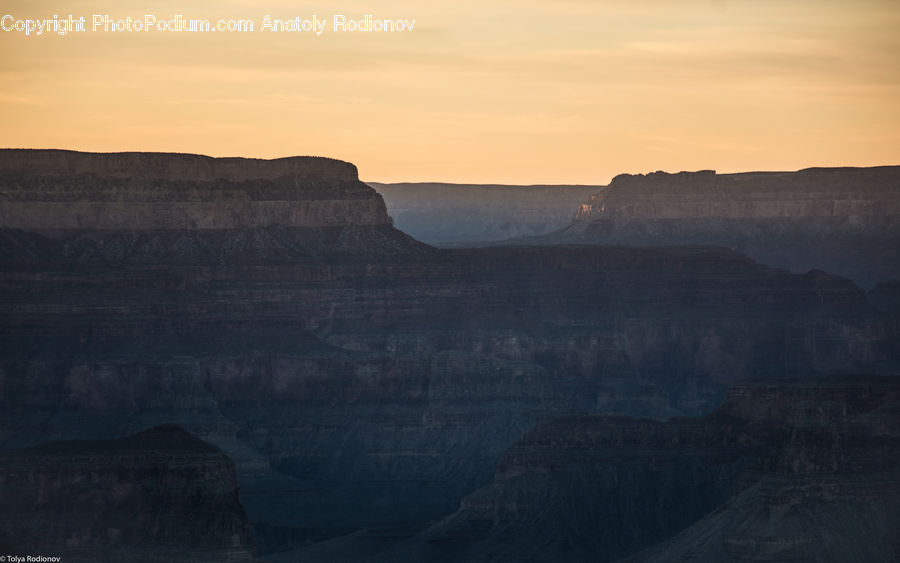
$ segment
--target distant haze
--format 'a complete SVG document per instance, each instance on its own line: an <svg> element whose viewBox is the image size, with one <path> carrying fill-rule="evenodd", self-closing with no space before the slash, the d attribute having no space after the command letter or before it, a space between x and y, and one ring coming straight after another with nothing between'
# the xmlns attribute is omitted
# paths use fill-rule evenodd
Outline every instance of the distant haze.
<svg viewBox="0 0 900 563"><path fill-rule="evenodd" d="M395 227L423 242L440 245L497 241L518 237L543 235L571 225L578 209L588 198L601 190L604 186L526 186L445 184L439 183L406 183L390 184L370 183L383 197Z"/></svg>

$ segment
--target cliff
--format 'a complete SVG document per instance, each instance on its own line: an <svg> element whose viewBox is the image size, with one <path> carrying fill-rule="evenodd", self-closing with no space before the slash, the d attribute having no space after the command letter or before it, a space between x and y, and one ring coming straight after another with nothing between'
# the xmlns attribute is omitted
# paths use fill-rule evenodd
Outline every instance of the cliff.
<svg viewBox="0 0 900 563"><path fill-rule="evenodd" d="M631 563L694 559L698 560L811 561L858 562L895 561L900 553L900 387L895 380L857 379L798 384L785 392L776 381L742 385L735 388L717 414L724 418L734 417L746 424L745 434L770 432L780 437L756 477L742 484L736 494L668 541L626 559Z"/></svg>
<svg viewBox="0 0 900 563"><path fill-rule="evenodd" d="M233 158L213 158L197 155L153 153L122 153L98 154L50 150L0 149L0 224L5 228L35 231L54 231L78 229L105 230L152 230L257 228L271 226L316 228L352 225L390 226L382 198L359 180L353 164L325 158L295 157L272 160Z"/></svg>
<svg viewBox="0 0 900 563"><path fill-rule="evenodd" d="M384 184L368 183L384 197L388 210L397 228L423 242L440 245L469 245L518 237L542 235L568 226L572 221L575 209L587 198L598 190L599 186L563 185L547 186L479 185L432 183L410 183Z"/></svg>
<svg viewBox="0 0 900 563"><path fill-rule="evenodd" d="M900 488L900 382L895 378L862 378L809 381L747 382L732 386L721 408L703 419L674 419L665 423L618 417L561 417L537 425L503 455L492 482L464 499L458 512L415 536L388 544L373 561L612 561L628 555L627 561L894 561L900 546ZM333 544L332 553L348 554L366 545L369 538L359 534ZM308 561L326 560L328 553L322 548L311 551ZM672 539L640 553L633 553L668 538Z"/></svg>
<svg viewBox="0 0 900 563"><path fill-rule="evenodd" d="M866 286L874 286L877 282L900 278L900 219L900 167L876 167L872 168L820 168L789 172L759 172L736 174L720 174L710 171L617 176L610 185L590 198L578 209L576 220L570 227L530 242L534 244L623 244L631 246L696 244L714 244L729 247L764 263L800 272L819 269L846 276Z"/></svg>
<svg viewBox="0 0 900 563"><path fill-rule="evenodd" d="M900 360L896 319L869 304L866 295L850 281L818 271L795 275L757 263L731 250L706 246L633 249L621 246L527 247L439 250L419 243L388 225L346 224L329 227L271 225L222 229L99 229L91 223L74 230L0 229L0 450L10 452L51 440L98 439L127 435L162 422L174 422L226 452L235 462L244 505L259 549L267 555L366 528L413 527L454 512L462 498L490 480L501 454L538 422L554 416L610 414L646 416L657 420L710 413L721 401L728 383L752 377L816 377L838 370L892 372ZM109 195L103 177L77 175L57 177L53 190L90 201ZM198 182L194 197L231 210L223 195L229 182ZM322 182L322 198L354 202L341 182ZM144 172L138 168L121 182L142 186ZM41 170L17 172L24 182L39 182ZM359 193L378 198L364 185Z"/></svg>
<svg viewBox="0 0 900 563"><path fill-rule="evenodd" d="M238 501L237 482L233 463L218 449L198 439L174 425L156 427L126 438L106 440L53 442L0 457L0 494L10 515L0 523L0 547L4 554L37 554L62 557L64 561L86 562L215 561L255 562L247 518Z"/></svg>
<svg viewBox="0 0 900 563"><path fill-rule="evenodd" d="M632 219L761 218L842 217L857 223L868 217L900 215L900 167L875 167L871 168L815 168L792 172L757 172L733 174L717 174L713 170L672 174L657 172L645 175L622 175L615 177L608 187L588 199L577 212L577 219L613 218L620 221Z"/></svg>

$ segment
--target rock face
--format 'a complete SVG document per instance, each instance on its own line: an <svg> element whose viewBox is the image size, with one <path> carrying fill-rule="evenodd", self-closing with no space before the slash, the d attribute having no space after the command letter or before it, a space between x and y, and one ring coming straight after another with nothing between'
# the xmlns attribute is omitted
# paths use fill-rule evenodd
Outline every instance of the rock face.
<svg viewBox="0 0 900 563"><path fill-rule="evenodd" d="M40 554L77 562L224 561L255 562L248 520L239 502L234 464L217 448L198 439L175 425L159 426L126 438L111 440L54 442L0 457L0 492L9 515L0 523L0 547L4 554Z"/></svg>
<svg viewBox="0 0 900 563"><path fill-rule="evenodd" d="M261 553L284 550L363 528L418 525L457 510L460 499L489 480L502 453L537 422L559 415L627 414L656 418L707 414L720 403L728 383L754 377L815 377L837 370L892 370L900 359L897 321L888 310L874 308L855 284L820 271L797 276L756 263L733 251L710 247L633 248L600 246L438 250L419 243L386 224L354 224L250 225L224 229L134 227L127 229L46 230L47 222L0 232L0 450L13 451L50 440L116 438L164 422L176 422L234 458L242 496ZM332 180L301 172L287 178L291 193L320 190L322 201L381 201L372 189L339 176ZM54 180L57 193L76 192L90 202L110 195L106 177L76 174ZM196 185L197 196L236 208L210 194L229 191L242 174ZM43 169L16 172L17 185L0 185L2 193L26 193L14 186L39 184ZM117 181L138 185L153 174L150 164ZM277 190L259 195L290 201ZM148 155L147 163L166 159L166 155Z"/></svg>
<svg viewBox="0 0 900 563"><path fill-rule="evenodd" d="M582 204L573 225L544 239L542 243L622 244L631 245L715 244L729 247L762 262L800 272L819 269L847 276L869 287L880 281L900 278L900 167L876 167L872 168L821 168L782 173L717 174L710 171L617 176L609 185Z"/></svg>
<svg viewBox="0 0 900 563"><path fill-rule="evenodd" d="M570 224L579 205L602 187L596 186L564 185L550 186L474 185L434 183L411 183L383 184L369 182L383 197L397 228L423 242L440 245L468 245L512 238L542 235L565 227Z"/></svg>
<svg viewBox="0 0 900 563"><path fill-rule="evenodd" d="M830 168L808 169L793 173L745 173L720 175L711 170L673 174L658 172L645 175L618 175L607 188L591 197L579 210L578 219L612 218L617 220L652 219L744 218L750 219L818 217L841 217L857 223L868 217L900 216L900 167L877 167L873 168Z"/></svg>
<svg viewBox="0 0 900 563"><path fill-rule="evenodd" d="M856 377L810 382L787 381L749 382L733 386L721 408L703 419L674 419L665 423L610 416L560 417L536 426L503 455L492 482L463 500L459 511L417 536L394 544L379 555L378 561L610 561L632 554L626 561L895 561L900 542L900 379ZM331 547L334 553L351 554L353 546L365 546L369 538L357 535ZM673 538L641 553L633 552L668 538Z"/></svg>
<svg viewBox="0 0 900 563"><path fill-rule="evenodd" d="M142 153L91 154L68 151L0 150L0 223L6 228L45 231L81 229L104 230L159 230L256 228L277 225L285 227L331 227L351 225L390 225L382 199L358 180L356 169L352 164L330 159L309 157L284 158L270 161L238 158L210 158L197 155Z"/></svg>

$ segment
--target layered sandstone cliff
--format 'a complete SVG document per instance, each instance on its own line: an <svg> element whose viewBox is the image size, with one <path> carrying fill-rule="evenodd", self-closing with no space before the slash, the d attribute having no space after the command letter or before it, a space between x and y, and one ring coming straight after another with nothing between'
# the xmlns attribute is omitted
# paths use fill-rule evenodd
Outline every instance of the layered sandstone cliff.
<svg viewBox="0 0 900 563"><path fill-rule="evenodd" d="M178 562L255 562L248 520L239 502L234 464L219 450L173 425L156 427L124 439L54 442L0 457L0 492L7 515L0 524L0 547L4 554L38 554L75 562L147 562L164 560Z"/></svg>
<svg viewBox="0 0 900 563"><path fill-rule="evenodd" d="M900 216L900 167L877 167L873 168L817 168L791 172L719 174L712 170L671 174L660 172L643 175L621 175L614 178L610 185L590 198L578 210L576 219L592 219L609 218L620 221L632 219L766 218L839 217L858 223L869 217Z"/></svg>
<svg viewBox="0 0 900 563"><path fill-rule="evenodd" d="M720 409L703 419L674 419L665 423L620 417L560 417L536 426L503 455L492 482L463 500L458 512L420 534L392 542L383 541L376 561L612 561L627 556L629 562L648 561L894 561L900 548L900 379L859 377L808 381L747 382L732 387ZM329 547L309 550L307 561L324 561L330 555L348 556L371 545L371 538L359 533ZM634 553L671 537L657 546Z"/></svg>
<svg viewBox="0 0 900 563"><path fill-rule="evenodd" d="M620 244L634 246L713 244L729 247L764 263L800 272L819 269L849 277L869 288L882 281L900 278L900 167L875 167L871 168L820 168L789 172L720 174L710 171L617 176L610 185L593 196L578 209L576 221L565 229L529 242L533 244Z"/></svg>
<svg viewBox="0 0 900 563"><path fill-rule="evenodd" d="M270 160L235 158L213 158L197 155L150 153L118 153L100 154L48 150L0 149L0 224L3 228L36 231L53 231L79 229L102 230L153 230L257 228L278 225L285 227L334 227L350 225L390 225L381 196L359 181L355 166L337 160L313 157L295 157Z"/></svg>

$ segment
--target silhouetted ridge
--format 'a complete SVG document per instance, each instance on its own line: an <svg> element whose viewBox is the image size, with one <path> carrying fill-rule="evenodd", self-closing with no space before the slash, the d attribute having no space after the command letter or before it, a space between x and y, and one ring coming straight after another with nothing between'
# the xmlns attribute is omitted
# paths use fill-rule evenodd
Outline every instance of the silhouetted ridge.
<svg viewBox="0 0 900 563"><path fill-rule="evenodd" d="M275 179L287 176L298 177L313 177L350 182L358 180L356 165L335 159L322 157L300 156L271 159L232 157L219 158L193 154L141 152L96 153L51 149L0 149L0 170L21 172L41 176L72 176L91 175L96 177L121 178L141 178L158 180L208 182L226 180L234 182L265 179Z"/></svg>

